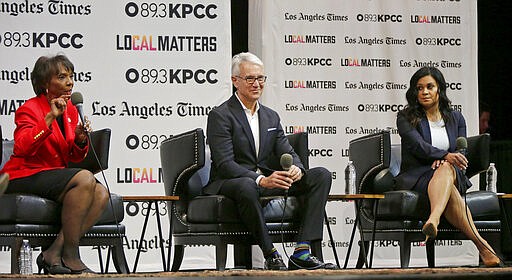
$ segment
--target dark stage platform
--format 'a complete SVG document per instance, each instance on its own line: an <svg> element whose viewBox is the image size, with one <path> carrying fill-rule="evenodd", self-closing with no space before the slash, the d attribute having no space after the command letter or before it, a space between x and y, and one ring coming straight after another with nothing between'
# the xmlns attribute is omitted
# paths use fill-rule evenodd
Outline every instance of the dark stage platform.
<svg viewBox="0 0 512 280"><path fill-rule="evenodd" d="M26 277L20 275L0 274L0 279L15 278L47 278L70 279L84 278L93 279L104 279L109 278L133 280L146 278L161 279L224 279L233 279L237 280L248 279L268 279L276 277L280 280L294 279L307 280L350 279L423 279L427 280L436 279L479 279L477 280L491 279L495 280L502 279L512 279L512 267L496 268L462 267L456 268L437 268L433 269L427 268L394 269L349 269L333 271L323 270L309 271L303 270L283 272L276 272L257 270L229 270L222 272L208 271L179 272L175 273L169 272L139 273L123 275L117 274L104 274L64 275L34 275Z"/></svg>

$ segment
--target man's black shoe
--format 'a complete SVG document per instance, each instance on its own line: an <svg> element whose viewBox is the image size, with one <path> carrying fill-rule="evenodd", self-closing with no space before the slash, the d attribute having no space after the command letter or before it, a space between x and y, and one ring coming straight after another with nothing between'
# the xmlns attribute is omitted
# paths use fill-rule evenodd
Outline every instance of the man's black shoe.
<svg viewBox="0 0 512 280"><path fill-rule="evenodd" d="M333 270L339 268L335 265L330 263L324 263L314 256L312 255L309 256L308 259L304 260L297 258L292 255L289 259L288 265L288 269L290 270L305 269L309 270L320 269L329 269Z"/></svg>
<svg viewBox="0 0 512 280"><path fill-rule="evenodd" d="M340 269L336 264L330 263L324 263L324 265L323 269L330 270L336 270Z"/></svg>
<svg viewBox="0 0 512 280"><path fill-rule="evenodd" d="M288 269L287 268L283 261L283 260L280 255L276 254L271 256L270 256L265 259L264 268L267 270L280 270L284 271Z"/></svg>

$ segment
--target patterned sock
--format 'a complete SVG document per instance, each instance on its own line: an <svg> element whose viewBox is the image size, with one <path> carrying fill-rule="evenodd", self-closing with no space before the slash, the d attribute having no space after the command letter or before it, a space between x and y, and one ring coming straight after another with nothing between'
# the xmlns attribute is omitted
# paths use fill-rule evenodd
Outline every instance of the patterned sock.
<svg viewBox="0 0 512 280"><path fill-rule="evenodd" d="M310 242L304 241L302 242L297 242L293 255L293 257L303 260L307 260L309 258L310 254Z"/></svg>

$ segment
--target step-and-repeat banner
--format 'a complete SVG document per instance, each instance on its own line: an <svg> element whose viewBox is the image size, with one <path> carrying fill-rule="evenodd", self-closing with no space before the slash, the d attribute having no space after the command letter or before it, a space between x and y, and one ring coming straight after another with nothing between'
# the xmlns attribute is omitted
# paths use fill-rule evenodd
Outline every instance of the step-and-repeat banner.
<svg viewBox="0 0 512 280"><path fill-rule="evenodd" d="M167 136L197 127L205 128L208 111L231 94L230 73L231 43L229 1L211 0L159 1L78 1L15 0L0 2L0 122L5 138L12 138L14 111L33 95L29 76L35 61L41 55L65 53L75 65L75 89L84 95L84 111L96 129L107 127L112 129L110 162L106 177L111 191L123 195L160 195L164 193L161 177L158 146ZM476 1L426 1L392 0L353 1L347 0L297 1L288 0L262 1L250 0L250 50L263 58L269 78L262 101L280 112L287 134L306 130L310 135L311 166L325 166L333 172L333 195L344 191L343 171L348 159L348 140L386 128L391 127L393 142L398 143L395 121L396 112L404 106L409 77L422 65L438 66L445 75L454 108L463 112L467 120L469 134L476 134L477 128ZM125 251L129 265L133 265L144 215L151 215L137 271L161 271L160 245L153 210L148 210L145 203L125 204L127 233ZM330 202L327 208L338 254L344 257L354 218L352 203ZM438 265L476 264L477 253L467 241L444 241L436 249ZM185 249L184 269L215 267L213 247L194 247ZM397 243L379 242L376 246L375 266L399 266ZM426 265L424 244L415 243L412 252L412 265ZM86 263L97 271L99 266L95 248L82 247L81 252ZM0 272L9 272L9 248L0 248ZM329 261L335 260L325 234L324 258ZM164 243L168 244L168 220L163 210ZM350 264L354 263L357 252L353 251ZM294 244L285 244L290 254ZM228 266L233 263L229 253ZM261 267L261 256L256 263Z"/></svg>
<svg viewBox="0 0 512 280"><path fill-rule="evenodd" d="M454 109L462 111L468 124L468 135L478 134L477 87L477 24L476 1L370 0L357 1L345 0L303 1L285 0L250 1L249 49L260 56L265 64L265 71L268 77L262 101L279 112L286 132L308 131L311 166L324 166L332 171L333 184L331 194L344 194L344 169L348 160L348 142L352 139L387 128L391 130L393 144L400 141L396 127L396 114L406 103L405 95L411 75L422 66L436 66L444 73L447 82L448 94L452 101ZM345 256L354 219L354 210L351 202L329 202L326 209L333 229L336 248L339 256ZM436 264L441 265L477 264L478 256L472 243L457 241L438 241L436 248ZM376 266L399 266L399 248L396 242L376 242L374 262ZM423 242L413 243L411 266L426 266L425 248ZM324 242L324 259L334 261L330 245ZM352 252L349 264L353 265L357 257L357 247ZM323 240L329 240L326 232Z"/></svg>
<svg viewBox="0 0 512 280"><path fill-rule="evenodd" d="M14 128L14 112L26 100L34 96L30 80L30 73L37 58L43 55L63 53L75 64L75 90L82 93L84 98L84 112L90 120L94 129L109 127L112 131L109 167L106 176L111 191L123 195L163 195L164 191L160 168L159 145L165 137L198 127L205 128L208 111L229 97L231 91L230 72L231 50L231 14L229 1L215 0L154 1L46 0L0 0L0 121L4 137L12 139ZM154 209L148 212L147 203L125 204L125 223L127 230L125 252L131 270L145 215L151 215L137 271L162 270L159 244ZM183 268L202 267L207 263L214 267L213 248L193 248L187 250ZM92 247L81 247L81 254L94 271L99 269L97 253ZM10 272L9 248L0 248L0 272ZM164 208L162 215L165 243L168 244L168 218Z"/></svg>

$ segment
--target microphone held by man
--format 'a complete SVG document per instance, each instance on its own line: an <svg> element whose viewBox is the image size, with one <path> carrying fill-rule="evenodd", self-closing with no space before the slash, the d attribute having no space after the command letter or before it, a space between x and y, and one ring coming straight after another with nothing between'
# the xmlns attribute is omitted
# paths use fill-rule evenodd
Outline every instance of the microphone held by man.
<svg viewBox="0 0 512 280"><path fill-rule="evenodd" d="M283 170L288 172L293 164L293 158L290 154L286 153L284 153L283 155L282 153L280 160L280 164ZM288 188L285 192L286 197L288 194Z"/></svg>
<svg viewBox="0 0 512 280"><path fill-rule="evenodd" d="M293 158L290 154L286 153L283 153L280 159L280 164L283 170L288 172L293 164Z"/></svg>

